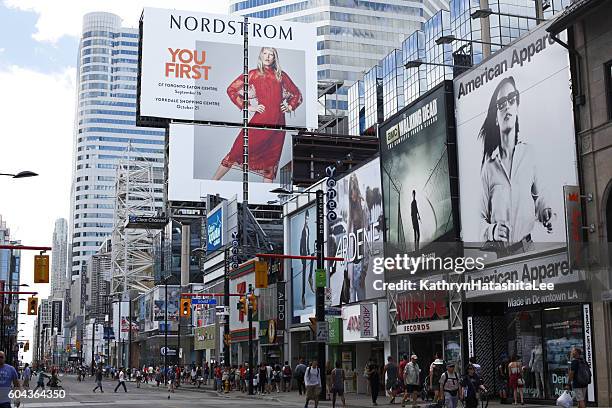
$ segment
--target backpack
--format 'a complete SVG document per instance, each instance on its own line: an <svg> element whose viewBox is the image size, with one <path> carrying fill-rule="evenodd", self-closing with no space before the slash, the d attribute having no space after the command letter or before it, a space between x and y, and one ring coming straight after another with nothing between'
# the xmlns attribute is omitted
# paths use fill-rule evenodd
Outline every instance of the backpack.
<svg viewBox="0 0 612 408"><path fill-rule="evenodd" d="M446 391L445 387L446 383L450 380L453 380L453 385L456 382L457 389L459 389L459 378L457 374L458 373L454 373L454 377L449 377L447 372L445 372L441 375L444 377L444 381L442 383L442 389Z"/></svg>
<svg viewBox="0 0 612 408"><path fill-rule="evenodd" d="M283 375L286 377L291 377L292 371L291 373L291 369L287 364L283 369Z"/></svg>
<svg viewBox="0 0 612 408"><path fill-rule="evenodd" d="M578 387L581 388L587 387L591 382L591 373L590 368L587 362L582 359L580 359L578 363L578 370L574 374L574 379Z"/></svg>
<svg viewBox="0 0 612 408"><path fill-rule="evenodd" d="M433 364L433 369L432 380L433 384L438 384L441 377L446 371L446 364L442 363L444 364Z"/></svg>

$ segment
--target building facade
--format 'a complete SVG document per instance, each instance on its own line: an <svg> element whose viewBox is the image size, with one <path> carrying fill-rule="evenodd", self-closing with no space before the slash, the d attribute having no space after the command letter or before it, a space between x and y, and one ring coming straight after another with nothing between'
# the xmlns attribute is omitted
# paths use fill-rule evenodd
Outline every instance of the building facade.
<svg viewBox="0 0 612 408"><path fill-rule="evenodd" d="M345 0L309 0L296 2L291 0L230 0L230 12L251 17L278 19L311 23L317 26L318 81L343 81L345 86L340 89L338 100L327 100L327 109L337 109L346 113L348 109L347 97L348 87L361 78L364 71L369 69L394 48L408 35L414 31L420 29L425 21L439 10L448 8L448 2L444 0L427 0L420 2L376 2Z"/></svg>
<svg viewBox="0 0 612 408"><path fill-rule="evenodd" d="M19 323L18 315L19 303L19 295L1 295L0 334L2 348L7 351L7 362L14 363L18 356L17 340ZM0 249L0 291L19 291L20 286L21 251L12 249ZM0 244L9 245L20 245L22 242L11 239L10 230L0 214Z"/></svg>
<svg viewBox="0 0 612 408"><path fill-rule="evenodd" d="M51 287L51 297L56 298L62 298L64 294L64 290L68 281L67 278L67 266L68 244L68 227L67 220L63 218L59 218L55 222L54 230L52 240L51 267L50 285Z"/></svg>
<svg viewBox="0 0 612 408"><path fill-rule="evenodd" d="M90 13L84 16L82 34L79 46L76 115L74 127L73 176L72 184L69 228L71 245L69 270L73 276L81 273L86 267L89 257L95 253L104 239L112 233L115 182L117 165L130 151L139 153L135 160L144 160L154 164L155 182L155 199L161 208L163 193L164 129L137 128L135 124L136 100L136 85L138 54L138 30L122 27L120 17L107 13Z"/></svg>

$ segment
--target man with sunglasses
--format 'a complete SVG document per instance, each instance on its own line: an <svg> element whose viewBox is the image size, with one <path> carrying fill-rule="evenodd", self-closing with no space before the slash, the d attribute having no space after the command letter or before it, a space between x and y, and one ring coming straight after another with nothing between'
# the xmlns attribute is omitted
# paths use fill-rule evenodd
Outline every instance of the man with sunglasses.
<svg viewBox="0 0 612 408"><path fill-rule="evenodd" d="M5 353L2 351L0 351L0 408L11 408L11 398L9 398L9 393L12 385L15 390L20 390L20 386L19 377L17 372L14 367L10 365L5 363ZM18 402L15 406L19 406Z"/></svg>
<svg viewBox="0 0 612 408"><path fill-rule="evenodd" d="M552 233L552 209L547 203L543 191L543 185L538 176L533 149L528 142L519 132L519 116L520 94L512 76L503 79L497 86L491 98L487 112L487 116L479 132L479 137L483 143L483 154L481 166L482 193L480 206L481 222L480 228L482 240L487 242L487 248L496 252L499 257L528 252L533 246L531 235L537 221L542 224L548 233Z"/></svg>

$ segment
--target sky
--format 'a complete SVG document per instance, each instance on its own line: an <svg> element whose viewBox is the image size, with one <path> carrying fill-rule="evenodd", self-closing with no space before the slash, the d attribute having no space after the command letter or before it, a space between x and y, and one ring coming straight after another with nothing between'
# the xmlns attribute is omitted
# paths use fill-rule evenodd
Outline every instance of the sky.
<svg viewBox="0 0 612 408"><path fill-rule="evenodd" d="M0 177L0 215L10 229L12 239L21 240L23 245L50 246L55 219L62 217L68 219L69 213L73 141L73 124L75 116L77 54L83 15L88 12L103 11L118 14L126 26L136 27L143 7L166 7L171 2L172 8L223 14L228 12L228 0L105 0L0 0L0 173L16 173L23 170L38 172L38 177L19 179ZM40 298L46 298L49 293L49 284L33 284L33 257L38 253L31 251L22 251L21 283L30 285L29 291L37 291ZM19 338L32 340L34 316L20 316L20 322L24 322ZM23 361L30 362L30 352L23 356ZM21 312L25 312L25 302L21 302Z"/></svg>

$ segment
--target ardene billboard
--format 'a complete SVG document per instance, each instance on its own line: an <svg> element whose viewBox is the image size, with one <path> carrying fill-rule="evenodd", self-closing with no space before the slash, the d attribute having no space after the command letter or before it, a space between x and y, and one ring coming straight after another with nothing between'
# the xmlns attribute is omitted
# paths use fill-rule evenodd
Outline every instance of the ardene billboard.
<svg viewBox="0 0 612 408"><path fill-rule="evenodd" d="M243 35L245 24L243 17L151 8L145 8L142 15L139 96L139 116L157 118L241 125L244 96L243 65ZM317 128L316 61L316 28L308 24L265 20L249 18L247 28L249 43L249 86L250 124L256 126L298 128Z"/></svg>

